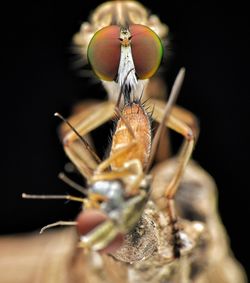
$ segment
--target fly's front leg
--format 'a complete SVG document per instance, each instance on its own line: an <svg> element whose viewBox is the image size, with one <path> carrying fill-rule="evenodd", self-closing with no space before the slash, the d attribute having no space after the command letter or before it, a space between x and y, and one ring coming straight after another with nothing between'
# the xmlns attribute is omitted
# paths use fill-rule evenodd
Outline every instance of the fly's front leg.
<svg viewBox="0 0 250 283"><path fill-rule="evenodd" d="M184 136L185 139L182 146L181 150L178 155L178 164L175 172L170 182L167 186L165 190L164 194L168 201L167 204L167 209L170 219L172 226L174 247L173 250L175 258L180 256L180 250L182 243L180 236L176 213L175 210L174 197L176 193L185 169L189 160L191 157L198 134L198 128L197 123L195 117L191 113L180 108L174 108L178 110L173 110L166 124L166 126ZM153 118L158 122L161 122L163 116L164 104L160 101L153 100L154 106Z"/></svg>
<svg viewBox="0 0 250 283"><path fill-rule="evenodd" d="M104 102L90 104L83 111L72 117L61 126L62 138L64 148L65 152L72 162L78 169L85 178L89 180L91 177L100 160L85 139L80 138L83 137L99 126L103 124L109 120L114 116L114 104L109 101ZM65 131L65 126L69 126L69 130ZM73 127L70 129L70 125Z"/></svg>

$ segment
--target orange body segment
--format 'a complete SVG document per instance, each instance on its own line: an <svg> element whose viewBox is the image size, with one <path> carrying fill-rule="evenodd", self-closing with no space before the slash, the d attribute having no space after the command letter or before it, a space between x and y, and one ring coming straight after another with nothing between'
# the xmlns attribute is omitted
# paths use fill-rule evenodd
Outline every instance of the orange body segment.
<svg viewBox="0 0 250 283"><path fill-rule="evenodd" d="M117 127L113 136L111 151L110 155L112 155L125 147L132 142L135 142L135 146L130 149L129 151L112 161L111 165L112 169L117 169L123 167L124 163L134 159L138 159L141 163L144 169L149 158L151 147L151 141L152 137L151 130L151 123L148 115L142 106L138 103L133 102L132 104L125 106L122 112L122 119L120 118L117 123ZM129 125L132 130L133 136L129 130L127 125Z"/></svg>

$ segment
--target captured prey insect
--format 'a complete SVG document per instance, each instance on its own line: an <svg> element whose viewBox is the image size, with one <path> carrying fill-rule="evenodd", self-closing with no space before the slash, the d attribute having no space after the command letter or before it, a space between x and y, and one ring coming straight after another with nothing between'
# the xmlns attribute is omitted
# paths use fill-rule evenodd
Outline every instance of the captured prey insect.
<svg viewBox="0 0 250 283"><path fill-rule="evenodd" d="M61 117L71 129L63 140L65 150L71 158L71 160L79 169L87 180L88 186L88 190L81 191L88 195L83 199L71 196L36 196L24 194L23 197L28 198L45 198L50 199L60 198L83 202L84 206L84 211L80 215L77 222L59 222L46 226L42 230L59 225L78 225L79 231L83 234L79 246L93 250L101 250L107 247L116 237L120 237L132 230L139 220L150 195L150 189L151 177L147 173L147 168L151 158L154 153L151 149L152 130L150 118L140 101L132 101L124 106L122 112L117 108L114 108L120 118L117 123L116 131L113 135L111 150L108 158L101 162L89 145L77 131L81 129L81 135L88 134L89 128L93 113L78 125L74 127L58 113L56 115ZM166 123L184 77L184 70L181 70L171 93L169 101L165 108L162 119L162 124ZM78 156L72 153L70 138L78 138L85 151L89 154L92 159L92 163L81 159L82 155ZM152 146L158 143L157 134ZM86 224L91 217L92 224ZM95 168L90 167L95 163Z"/></svg>

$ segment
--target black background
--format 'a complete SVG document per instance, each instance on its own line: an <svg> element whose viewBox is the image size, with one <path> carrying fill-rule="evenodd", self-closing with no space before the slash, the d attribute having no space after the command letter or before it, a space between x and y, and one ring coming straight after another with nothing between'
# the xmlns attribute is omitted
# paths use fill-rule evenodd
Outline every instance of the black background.
<svg viewBox="0 0 250 283"><path fill-rule="evenodd" d="M31 231L58 220L72 220L80 209L79 204L70 203L66 204L62 201L34 201L21 199L21 192L52 194L72 193L71 189L57 179L57 174L62 170L67 159L64 154L56 130L59 122L52 114L57 111L67 116L75 103L87 97L104 98L105 94L101 87L92 80L80 77L80 71L72 67L73 57L70 49L72 36L79 28L81 22L87 20L89 13L102 1L71 1L67 2L39 0L24 6L23 2L12 6L3 26L8 35L2 35L1 56L4 63L4 80L1 86L1 111L4 118L2 125L2 140L5 144L2 148L2 153L7 153L7 159L1 160L7 182L2 181L1 190L1 215L3 220L0 227L3 234ZM200 120L201 134L194 153L194 158L214 177L219 188L219 207L223 221L230 236L233 251L238 259L247 267L249 254L249 201L248 197L249 185L249 69L249 10L237 1L237 5L228 3L224 7L201 1L187 1L186 5L178 1L153 1L153 4L142 1L170 27L170 39L171 55L165 70L166 81L170 87L180 67L185 66L187 71L184 86L177 103L193 111ZM99 150L105 149L106 131L99 131Z"/></svg>

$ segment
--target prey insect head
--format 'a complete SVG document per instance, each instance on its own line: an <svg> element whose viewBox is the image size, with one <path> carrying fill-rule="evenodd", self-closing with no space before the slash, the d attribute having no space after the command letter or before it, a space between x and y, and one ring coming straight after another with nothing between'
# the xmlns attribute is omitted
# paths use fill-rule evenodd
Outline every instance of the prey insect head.
<svg viewBox="0 0 250 283"><path fill-rule="evenodd" d="M103 211L108 214L109 213L113 210L120 209L121 209L124 204L125 200L125 191L124 184L119 180L104 180L100 181L97 181L92 184L89 189L89 195L91 199L91 195L98 195L106 201L102 202L100 206Z"/></svg>
<svg viewBox="0 0 250 283"><path fill-rule="evenodd" d="M97 181L90 186L90 194L98 194L106 197L105 201L102 202L99 209L92 209L81 212L77 220L77 224L78 230L81 235L81 241L79 246L86 249L99 250L114 248L114 245L122 244L121 240L125 234L129 232L138 222L140 218L149 197L149 190L151 182L151 176L145 176L140 185L140 193L134 196L125 196L124 184L120 180L104 181Z"/></svg>
<svg viewBox="0 0 250 283"><path fill-rule="evenodd" d="M121 27L117 25L113 25L105 27L95 33L89 44L87 52L88 60L94 72L101 80L108 81L116 80L121 86L124 82L119 77L123 76L122 73L126 75L128 70L135 68L134 74L135 80L139 79L143 80L151 77L155 74L159 67L163 56L163 47L160 39L155 32L146 26L138 24L133 24L126 27Z"/></svg>

